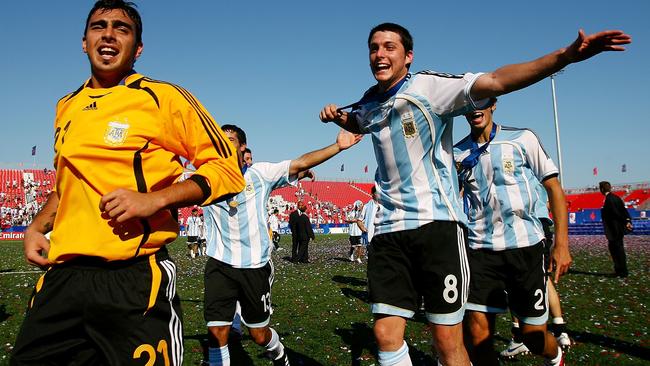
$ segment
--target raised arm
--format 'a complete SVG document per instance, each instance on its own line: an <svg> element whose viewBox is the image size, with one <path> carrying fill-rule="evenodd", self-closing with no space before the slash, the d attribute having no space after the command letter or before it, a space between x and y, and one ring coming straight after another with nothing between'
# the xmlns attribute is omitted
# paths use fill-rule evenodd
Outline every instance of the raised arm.
<svg viewBox="0 0 650 366"><path fill-rule="evenodd" d="M566 201L564 192L556 176L545 180L542 184L547 192L549 199L550 207L553 219L555 231L554 245L551 257L549 272L555 267L554 283L558 283L559 277L567 272L572 262L572 260L569 249L568 232L568 223Z"/></svg>
<svg viewBox="0 0 650 366"><path fill-rule="evenodd" d="M50 264L48 259L43 257L43 254L47 253L50 247L49 240L44 236L52 230L58 207L59 199L57 192L53 191L49 196L45 204L33 220L26 230L23 243L24 247L24 254L28 263L38 266L42 268Z"/></svg>
<svg viewBox="0 0 650 366"><path fill-rule="evenodd" d="M362 138L362 135L356 134L343 130L341 130L338 135L336 143L315 151L310 152L303 155L298 158L291 161L289 169L289 175L293 176L301 172L312 168L324 162L342 151L347 149L359 142Z"/></svg>
<svg viewBox="0 0 650 366"><path fill-rule="evenodd" d="M475 100L494 97L524 88L537 82L549 76L570 64L585 60L605 51L625 51L623 45L631 43L631 37L623 32L618 30L605 31L585 36L584 30L580 29L576 40L568 46L529 62L504 66L492 72L480 76L471 89L471 97Z"/></svg>

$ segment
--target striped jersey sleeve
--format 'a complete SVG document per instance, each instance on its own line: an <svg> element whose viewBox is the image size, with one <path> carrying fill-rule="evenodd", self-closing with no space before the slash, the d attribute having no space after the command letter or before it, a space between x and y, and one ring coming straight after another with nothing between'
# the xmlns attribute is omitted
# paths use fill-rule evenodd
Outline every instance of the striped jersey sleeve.
<svg viewBox="0 0 650 366"><path fill-rule="evenodd" d="M532 171L538 179L541 182L550 177L559 173L559 171L548 154L543 147L539 139L534 132L528 129L522 129L522 130L505 127L503 129L514 131L520 131L521 135L519 140L525 150L528 163Z"/></svg>

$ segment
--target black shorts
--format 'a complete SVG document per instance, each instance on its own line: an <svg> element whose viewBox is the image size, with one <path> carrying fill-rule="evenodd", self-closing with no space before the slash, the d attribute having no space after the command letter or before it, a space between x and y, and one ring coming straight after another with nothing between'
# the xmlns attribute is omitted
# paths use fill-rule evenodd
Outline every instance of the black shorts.
<svg viewBox="0 0 650 366"><path fill-rule="evenodd" d="M548 306L545 270L544 266L544 244L542 242L530 247L498 251L482 249L476 250L468 249L471 272L471 283L467 309L480 312L493 313L505 312L507 308L524 323L534 325L541 325L546 323L548 316Z"/></svg>
<svg viewBox="0 0 650 366"><path fill-rule="evenodd" d="M187 236L187 243L188 247L190 247L199 243L199 239L198 236Z"/></svg>
<svg viewBox="0 0 650 366"><path fill-rule="evenodd" d="M357 246L361 245L361 236L349 236L349 241L351 246Z"/></svg>
<svg viewBox="0 0 650 366"><path fill-rule="evenodd" d="M240 301L242 322L250 328L261 328L268 325L271 313L271 290L274 272L272 262L269 261L266 265L260 268L254 268L248 269L236 268L212 258L208 258L205 269L204 317L208 326L222 326L231 325L235 312L237 301Z"/></svg>
<svg viewBox="0 0 650 366"><path fill-rule="evenodd" d="M166 248L162 248L156 254L125 261L106 262L97 258L83 257L52 267L38 281L15 345L11 361L12 365L36 364L83 365L128 364L181 365L183 360L182 317L179 298L175 293L176 266L169 258Z"/></svg>
<svg viewBox="0 0 650 366"><path fill-rule="evenodd" d="M372 239L372 244L369 248L368 271L368 284L373 313L392 315L411 318L419 307L420 300L423 296L427 318L431 323L453 325L462 321L469 285L469 271L465 245L466 231L456 222L439 221L427 224L417 229L376 235Z"/></svg>

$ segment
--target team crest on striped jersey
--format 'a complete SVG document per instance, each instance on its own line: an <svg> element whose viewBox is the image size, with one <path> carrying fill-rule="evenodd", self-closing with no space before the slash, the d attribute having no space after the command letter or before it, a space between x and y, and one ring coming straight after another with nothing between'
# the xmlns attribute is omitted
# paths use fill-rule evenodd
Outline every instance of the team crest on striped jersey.
<svg viewBox="0 0 650 366"><path fill-rule="evenodd" d="M128 123L119 122L115 121L110 121L104 135L104 142L111 146L118 146L123 144L128 134L128 130L130 126Z"/></svg>
<svg viewBox="0 0 650 366"><path fill-rule="evenodd" d="M254 187L252 182L246 182L246 185L244 189L244 194L248 197L253 196L255 193Z"/></svg>
<svg viewBox="0 0 650 366"><path fill-rule="evenodd" d="M409 111L401 115L403 133L406 138L413 138L417 136L418 132L413 113Z"/></svg>
<svg viewBox="0 0 650 366"><path fill-rule="evenodd" d="M514 159L510 157L507 157L503 159L503 168L504 174L513 175L514 175Z"/></svg>

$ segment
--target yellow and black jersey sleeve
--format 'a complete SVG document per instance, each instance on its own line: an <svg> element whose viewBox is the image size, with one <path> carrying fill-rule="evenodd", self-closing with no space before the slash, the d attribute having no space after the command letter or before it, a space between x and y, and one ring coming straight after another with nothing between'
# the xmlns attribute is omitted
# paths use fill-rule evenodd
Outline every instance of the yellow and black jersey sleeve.
<svg viewBox="0 0 650 366"><path fill-rule="evenodd" d="M188 159L197 168L193 180L200 185L204 193L204 199L201 205L207 205L223 198L240 192L244 186L244 180L239 168L237 154L234 148L221 129L207 110L203 106L190 92L176 85L145 78L141 83L141 87L150 89L160 97L160 105L161 113L165 116L163 127L164 145L173 152Z"/></svg>

